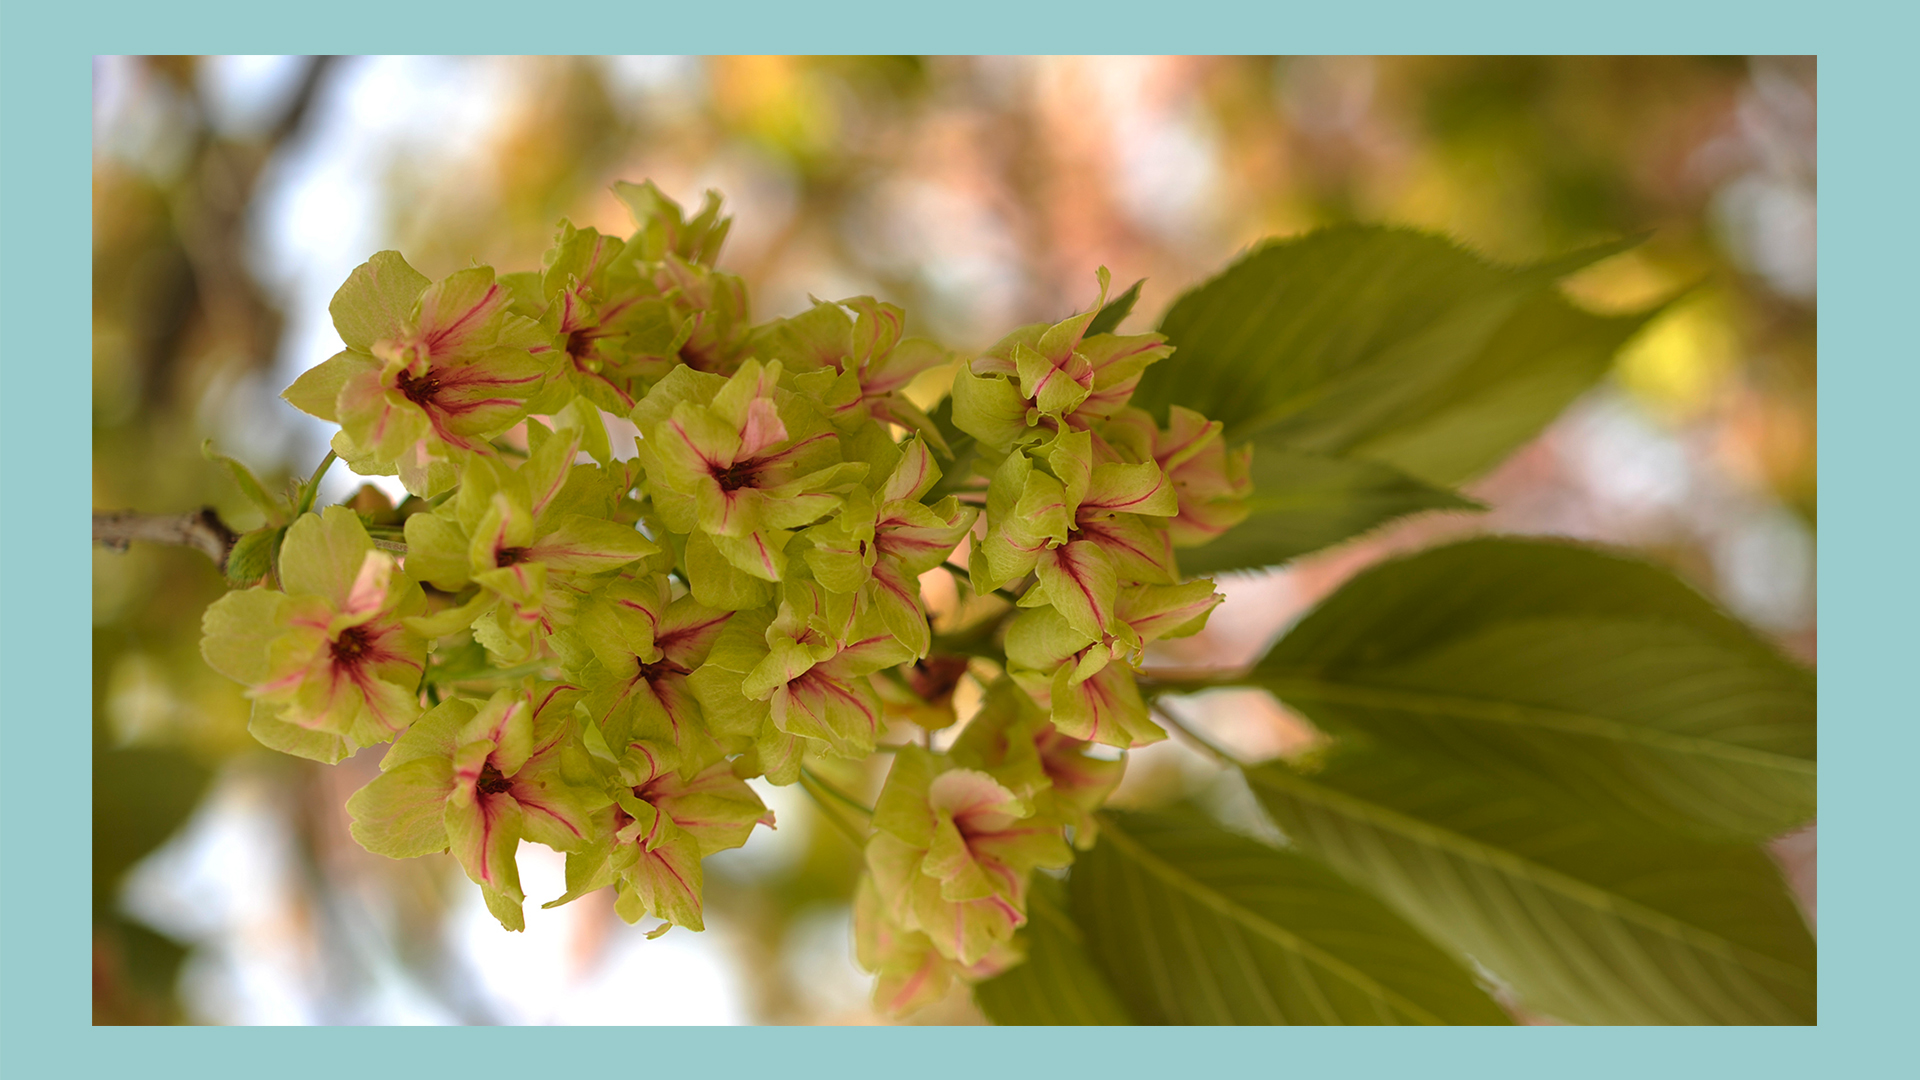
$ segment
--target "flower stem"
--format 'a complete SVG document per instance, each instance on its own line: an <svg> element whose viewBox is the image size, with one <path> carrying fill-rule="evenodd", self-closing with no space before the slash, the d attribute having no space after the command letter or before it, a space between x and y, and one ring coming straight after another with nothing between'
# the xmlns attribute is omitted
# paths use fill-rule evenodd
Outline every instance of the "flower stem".
<svg viewBox="0 0 1920 1080"><path fill-rule="evenodd" d="M800 785L821 809L825 817L858 848L864 849L867 841L867 831L873 810L821 778L811 770L803 766L800 772ZM858 826L850 818L850 814L862 815Z"/></svg>
<svg viewBox="0 0 1920 1080"><path fill-rule="evenodd" d="M311 510L317 497L319 483L337 458L337 453L330 449L301 490L300 498L293 515L295 519Z"/></svg>
<svg viewBox="0 0 1920 1080"><path fill-rule="evenodd" d="M1242 765L1236 758L1198 732L1156 700L1149 705L1150 712L1217 764L1230 768L1237 768Z"/></svg>

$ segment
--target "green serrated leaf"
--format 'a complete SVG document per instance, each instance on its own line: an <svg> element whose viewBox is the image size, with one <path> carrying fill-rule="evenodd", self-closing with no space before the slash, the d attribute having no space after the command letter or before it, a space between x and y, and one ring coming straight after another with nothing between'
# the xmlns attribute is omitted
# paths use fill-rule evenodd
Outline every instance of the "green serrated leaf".
<svg viewBox="0 0 1920 1080"><path fill-rule="evenodd" d="M1138 300L1140 289L1146 279L1140 279L1121 294L1102 307L1085 329L1084 335L1088 337L1100 334L1114 332L1130 313Z"/></svg>
<svg viewBox="0 0 1920 1080"><path fill-rule="evenodd" d="M1597 1024L1809 1024L1815 1022L1815 943L1772 862L1759 849L1701 843L1666 834L1627 830L1522 794L1497 780L1383 746L1337 756L1326 770L1306 777L1279 764L1245 770L1251 788L1294 845L1385 900L1429 935L1480 961L1515 990L1529 1007L1570 1022Z"/></svg>
<svg viewBox="0 0 1920 1080"><path fill-rule="evenodd" d="M1071 916L1065 884L1042 874L1034 878L1028 898L1028 923L1021 934L1027 958L1015 967L974 987L975 1001L991 1021L1006 1026L1127 1025L1133 1022L1111 984L1087 954L1084 935Z"/></svg>
<svg viewBox="0 0 1920 1080"><path fill-rule="evenodd" d="M1604 376L1621 346L1667 305L1621 316L1599 316L1579 310L1553 293L1532 297L1509 318L1464 369L1406 409L1392 425L1352 445L1351 454L1395 465L1411 474L1437 484L1457 483L1486 471L1529 440Z"/></svg>
<svg viewBox="0 0 1920 1080"><path fill-rule="evenodd" d="M1086 934L1089 951L1106 972L1132 1015L1142 1022L1168 1024L1504 1024L1510 1020L1460 965L1376 899L1354 888L1318 863L1228 832L1198 817L1153 813L1103 814L1099 842L1076 863L1070 884L1075 918Z"/></svg>
<svg viewBox="0 0 1920 1080"><path fill-rule="evenodd" d="M1267 430L1280 442L1317 452L1346 453L1387 461L1432 483L1455 484L1523 443L1603 373L1614 350L1650 313L1611 320L1579 312L1552 291L1554 279L1619 249L1615 243L1528 268L1497 267L1442 238L1409 230L1367 226L1344 226L1267 244L1176 301L1161 323L1175 354L1146 371L1133 402L1157 414L1178 403L1223 422L1234 441Z"/></svg>
<svg viewBox="0 0 1920 1080"><path fill-rule="evenodd" d="M1651 565L1565 543L1486 537L1377 565L1348 583L1279 642L1248 676L1329 730L1357 730L1420 754L1489 772L1531 796L1636 818L1713 839L1756 840L1810 821L1816 809L1814 676L1785 659L1668 572Z"/></svg>
<svg viewBox="0 0 1920 1080"><path fill-rule="evenodd" d="M1247 500L1249 518L1206 544L1180 553L1180 567L1190 575L1273 566L1346 540L1398 518L1426 510L1473 511L1482 505L1447 489L1427 484L1387 464L1296 450L1263 435L1253 440L1252 475L1255 493Z"/></svg>
<svg viewBox="0 0 1920 1080"><path fill-rule="evenodd" d="M274 566L279 547L286 531L285 527L268 527L244 534L236 542L228 554L225 573L230 584L237 587L249 586L263 578Z"/></svg>
<svg viewBox="0 0 1920 1080"><path fill-rule="evenodd" d="M285 501L271 495L247 466L233 458L216 453L213 448L213 441L209 439L203 442L202 453L205 458L224 467L248 500L261 511L269 525L284 525L288 519L289 506Z"/></svg>

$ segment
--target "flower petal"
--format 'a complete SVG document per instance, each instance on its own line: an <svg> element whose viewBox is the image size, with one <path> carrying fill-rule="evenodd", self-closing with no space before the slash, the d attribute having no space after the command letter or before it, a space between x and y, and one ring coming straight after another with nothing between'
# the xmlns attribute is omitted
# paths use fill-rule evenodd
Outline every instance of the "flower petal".
<svg viewBox="0 0 1920 1080"><path fill-rule="evenodd" d="M329 310L337 331L348 348L368 354L376 341L401 338L415 304L431 283L429 279L412 268L397 251L381 251L355 269L330 301Z"/></svg>
<svg viewBox="0 0 1920 1080"><path fill-rule="evenodd" d="M1044 593L1045 599L1057 609L1073 629L1095 638L1105 637L1113 627L1113 606L1118 592L1118 580L1113 562L1098 544L1088 541L1077 541L1041 553L1035 567L1039 587Z"/></svg>
<svg viewBox="0 0 1920 1080"><path fill-rule="evenodd" d="M317 596L327 601L336 612L348 609L353 588L374 546L357 515L345 506L329 506L319 514L303 515L291 525L282 546L279 569L282 585L289 596Z"/></svg>
<svg viewBox="0 0 1920 1080"><path fill-rule="evenodd" d="M524 558L543 563L555 572L593 574L614 570L635 560L659 552L659 547L630 526L577 514L568 514L561 517L551 530L526 549Z"/></svg>
<svg viewBox="0 0 1920 1080"><path fill-rule="evenodd" d="M449 841L446 825L447 800L453 786L450 761L439 757L421 757L380 775L349 798L345 806L352 819L349 831L367 851L396 859L417 857L447 850Z"/></svg>
<svg viewBox="0 0 1920 1080"><path fill-rule="evenodd" d="M511 796L482 794L463 806L456 800L448 802L445 813L445 824L450 850L459 861L471 880L489 888L516 903L524 901L517 870L516 855L521 836L522 814L520 807Z"/></svg>

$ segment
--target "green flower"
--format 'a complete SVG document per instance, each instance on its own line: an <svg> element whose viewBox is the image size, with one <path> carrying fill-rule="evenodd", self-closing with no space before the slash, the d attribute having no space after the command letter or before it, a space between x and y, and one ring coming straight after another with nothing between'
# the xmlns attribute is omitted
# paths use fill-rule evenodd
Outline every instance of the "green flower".
<svg viewBox="0 0 1920 1080"><path fill-rule="evenodd" d="M700 213L688 220L681 207L651 184L618 183L613 192L627 205L638 226L626 241L563 222L543 272L511 275L502 280L515 292L515 311L540 321L552 340L532 350L537 355L564 355L557 381L534 412L559 409L574 392L612 413L626 414L653 384L681 365L723 374L736 368L748 335L748 302L744 283L736 276L715 271L712 266L732 222L719 214L718 193L708 192Z"/></svg>
<svg viewBox="0 0 1920 1080"><path fill-rule="evenodd" d="M533 411L556 411L577 393L598 407L624 416L649 388L678 364L730 355L747 313L744 286L736 277L711 273L711 260L727 230L728 220L717 218L718 200L713 197L692 224L683 220L680 208L650 185L615 185L635 215L639 230L627 241L563 221L543 272L517 274L503 280L515 293L514 311L538 320L552 340L529 350L536 356L559 355L558 378Z"/></svg>
<svg viewBox="0 0 1920 1080"><path fill-rule="evenodd" d="M921 597L918 577L943 563L971 528L979 512L950 496L930 508L919 500L941 477L924 440L917 437L908 442L899 464L876 493L855 487L838 516L807 531L812 544L804 554L816 580L835 593L857 593L859 608L874 612L894 636L916 656L925 656L931 643L927 612Z"/></svg>
<svg viewBox="0 0 1920 1080"><path fill-rule="evenodd" d="M729 373L737 367L748 335L749 307L744 282L736 276L712 269L733 221L721 215L719 193L706 191L700 212L689 219L680 206L648 181L638 185L618 181L613 189L638 223L625 248L665 307L666 323L674 332L663 342L658 331L630 338L627 363L654 381L683 364L704 372Z"/></svg>
<svg viewBox="0 0 1920 1080"><path fill-rule="evenodd" d="M630 924L649 914L665 921L653 937L673 925L702 930L703 857L745 844L755 824L774 828L774 817L745 781L736 776L727 762L718 761L690 777L660 766L656 759L637 746L621 761L613 805L603 812L604 826L596 831L594 842L567 860L568 893L545 906L557 906L612 884L617 888L615 911Z"/></svg>
<svg viewBox="0 0 1920 1080"><path fill-rule="evenodd" d="M1081 431L1059 435L1043 457L1052 474L1036 469L1026 452L1012 453L996 474L988 492L988 534L972 557L972 576L979 590L995 589L1030 572L1037 573L1038 586L1023 596L1022 605L1051 604L1077 629L1093 638L1113 632L1113 605L1120 586L1132 583L1174 583L1178 578L1167 533L1145 519L1170 517L1178 511L1175 493L1156 463L1094 463L1090 434Z"/></svg>
<svg viewBox="0 0 1920 1080"><path fill-rule="evenodd" d="M963 966L977 965L1011 940L1014 931L1025 923L1026 892L1031 871L1037 867L1059 868L1070 864L1072 856L1059 827L1034 820L1032 807L987 774L910 746L898 751L876 806L866 859L885 915L897 927L923 933L942 956Z"/></svg>
<svg viewBox="0 0 1920 1080"><path fill-rule="evenodd" d="M887 715L908 721L929 732L953 726L959 719L954 702L955 692L969 668L969 657L941 652L921 658L873 681Z"/></svg>
<svg viewBox="0 0 1920 1080"><path fill-rule="evenodd" d="M1124 755L1109 760L1088 755L1089 742L1063 734L1044 711L1012 679L1002 678L990 686L980 709L963 730L950 751L956 763L988 773L1016 795L1034 803L1036 820L1059 823L1072 828L1075 847L1090 849L1098 833L1095 812L1118 785L1125 772Z"/></svg>
<svg viewBox="0 0 1920 1080"><path fill-rule="evenodd" d="M1019 613L1008 627L1006 646L1010 674L1035 700L1050 708L1053 724L1064 736L1125 748L1164 739L1166 733L1153 722L1138 691L1130 664L1137 664L1146 645L1154 640L1188 636L1202 629L1211 610L1225 598L1213 591L1213 581L1204 579L1175 586L1139 585L1119 592L1108 634L1090 635L1057 608L1038 608Z"/></svg>
<svg viewBox="0 0 1920 1080"><path fill-rule="evenodd" d="M267 746L306 757L335 762L361 747L386 742L411 725L420 712L417 693L426 653L426 641L406 627L405 620L425 610L420 586L396 573L393 557L376 549L355 513L343 507L328 507L322 514L305 514L289 527L280 552L279 579L286 592L257 588L231 592L209 607L203 619L202 654L213 668L245 685L256 704L250 730Z"/></svg>
<svg viewBox="0 0 1920 1080"><path fill-rule="evenodd" d="M624 415L664 369L644 373L628 361L631 349L674 338L676 330L667 308L620 239L562 222L544 272L507 275L501 281L514 292L513 311L538 322L550 339L528 349L533 356L549 362L558 356L554 381L533 405L534 412L556 412L577 394L606 410Z"/></svg>
<svg viewBox="0 0 1920 1080"><path fill-rule="evenodd" d="M959 371L953 387L955 425L998 452L1047 441L1063 431L1086 431L1124 407L1148 365L1172 353L1162 334L1085 336L1085 331L1105 301L1110 276L1103 266L1098 272L1100 299L1087 311L1056 324L1035 324L1015 330Z"/></svg>
<svg viewBox="0 0 1920 1080"><path fill-rule="evenodd" d="M508 930L524 930L523 901L515 854L523 838L564 851L579 851L594 842L609 797L580 739L573 707L579 696L576 688L548 685L498 691L483 705L459 698L439 705L395 743L381 763L382 774L348 800L352 835L370 852L405 859L450 849L473 881L481 886L489 909Z"/></svg>
<svg viewBox="0 0 1920 1080"><path fill-rule="evenodd" d="M841 608L817 583L791 582L777 615L766 632L767 654L742 681L739 692L748 699L767 701L771 725L785 735L818 741L834 756L858 758L872 753L884 724L884 709L867 676L914 658L908 648L869 614L856 617L850 604Z"/></svg>
<svg viewBox="0 0 1920 1080"><path fill-rule="evenodd" d="M951 352L926 339L900 339L905 315L899 307L862 296L830 303L818 301L808 312L772 324L755 336L754 346L801 375L799 383L819 394L837 428L846 433L870 419L911 428L947 451L937 426L902 393L914 376L951 361Z"/></svg>
<svg viewBox="0 0 1920 1080"><path fill-rule="evenodd" d="M1198 546L1211 540L1246 518L1253 485L1250 473L1252 445L1228 452L1222 434L1222 424L1176 404L1170 408L1170 426L1162 432L1144 410L1128 407L1102 428L1106 439L1128 460L1157 462L1171 483L1177 498L1178 512L1167 524L1169 536L1174 546Z"/></svg>
<svg viewBox="0 0 1920 1080"><path fill-rule="evenodd" d="M613 186L614 193L628 208L638 225L627 246L640 260L648 263L659 262L671 255L691 264L712 267L732 225L732 218L720 215L721 197L717 191L705 191L700 212L689 219L679 204L659 190L650 180L637 184L619 180Z"/></svg>
<svg viewBox="0 0 1920 1080"><path fill-rule="evenodd" d="M796 782L807 740L781 731L771 722L769 701L749 697L741 690L748 676L770 655L768 639L777 608L770 605L758 609L736 611L714 638L704 662L687 677L687 685L697 700L708 730L729 754L738 754L735 771L743 777L764 776L777 785Z"/></svg>
<svg viewBox="0 0 1920 1080"><path fill-rule="evenodd" d="M705 662L688 680L711 730L728 751L743 753L742 775L764 775L778 785L796 781L804 752L812 749L843 757L862 757L872 752L885 722L883 708L869 675L913 658L875 616L857 614L851 598L830 593L811 580L788 581L780 606L738 613L719 633Z"/></svg>
<svg viewBox="0 0 1920 1080"><path fill-rule="evenodd" d="M635 350L635 360L658 371L679 363L706 373L729 374L738 368L745 352L749 330L749 302L744 282L736 276L686 261L672 252L652 267L653 283L677 329L668 351L651 353Z"/></svg>
<svg viewBox="0 0 1920 1080"><path fill-rule="evenodd" d="M573 464L582 442L576 430L550 434L533 422L529 430L544 434L525 463L515 470L493 459L476 459L468 465L458 495L448 507L407 518L408 573L445 591L458 592L473 583L481 591L463 607L418 628L438 636L464 629L481 610L495 606L497 633L487 637L510 660L550 653L549 640L572 622L578 594L574 579L612 573L660 550L634 527L609 520L614 494L602 467Z"/></svg>
<svg viewBox="0 0 1920 1080"><path fill-rule="evenodd" d="M585 705L613 753L638 752L650 759L653 770L678 770L690 776L724 755L707 726L688 677L704 664L733 613L705 607L686 595L674 601L666 576L657 573L632 580L622 580L597 590L582 611L578 630L595 657L580 676L589 689Z"/></svg>
<svg viewBox="0 0 1920 1080"><path fill-rule="evenodd" d="M654 388L632 414L643 435L637 446L652 489L654 507L669 530L680 534L703 533L728 564L750 577L769 582L781 581L786 569L785 548L795 529L821 519L841 506L842 495L866 475L865 463L841 461L838 438L824 416L798 396L777 386L783 371L779 363L746 362L730 380L681 367ZM701 596L707 569L688 553L695 594Z"/></svg>
<svg viewBox="0 0 1920 1080"><path fill-rule="evenodd" d="M861 967L876 976L873 998L875 1010L888 1017L900 1017L943 998L956 980L976 981L997 975L1024 959L1015 940L1000 942L973 965L962 965L942 954L926 934L902 927L890 919L871 874L862 874L854 894L853 919L856 958Z"/></svg>
<svg viewBox="0 0 1920 1080"><path fill-rule="evenodd" d="M426 498L452 487L455 466L469 455L492 453L487 441L524 417L527 403L545 384L550 365L530 355L527 349L545 343L549 336L532 322L507 312L509 293L485 266L462 270L433 285L396 252L386 251L357 268L335 296L329 309L347 349L300 376L282 395L302 411L342 425L335 447L358 472L396 471L410 492Z"/></svg>

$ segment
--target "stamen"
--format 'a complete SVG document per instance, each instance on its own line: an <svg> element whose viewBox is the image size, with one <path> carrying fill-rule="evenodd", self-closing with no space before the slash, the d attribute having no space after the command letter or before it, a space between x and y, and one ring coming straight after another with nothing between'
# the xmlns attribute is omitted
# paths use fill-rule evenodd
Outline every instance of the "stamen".
<svg viewBox="0 0 1920 1080"><path fill-rule="evenodd" d="M350 665L356 663L371 647L370 636L364 627L355 626L343 630L331 645L331 657L337 663Z"/></svg>
<svg viewBox="0 0 1920 1080"><path fill-rule="evenodd" d="M501 774L490 761L484 764L476 785L478 790L482 793L492 795L508 792L512 786L512 781Z"/></svg>
<svg viewBox="0 0 1920 1080"><path fill-rule="evenodd" d="M439 377L431 371L421 379L415 379L409 372L402 370L396 378L396 388L409 400L418 405L424 406L433 400L440 388Z"/></svg>
<svg viewBox="0 0 1920 1080"><path fill-rule="evenodd" d="M924 701L937 702L949 698L968 669L968 657L959 655L935 654L917 661L905 671L905 678L911 690Z"/></svg>
<svg viewBox="0 0 1920 1080"><path fill-rule="evenodd" d="M650 684L668 675L686 675L691 672L688 668L672 660L664 658L652 663L641 663L636 678L644 680Z"/></svg>
<svg viewBox="0 0 1920 1080"><path fill-rule="evenodd" d="M568 355L577 361L594 358L596 350L595 342L597 336L592 329L581 329L569 333L565 348Z"/></svg>
<svg viewBox="0 0 1920 1080"><path fill-rule="evenodd" d="M714 468L713 475L723 491L732 491L753 485L759 468L751 460L736 463L724 468Z"/></svg>

